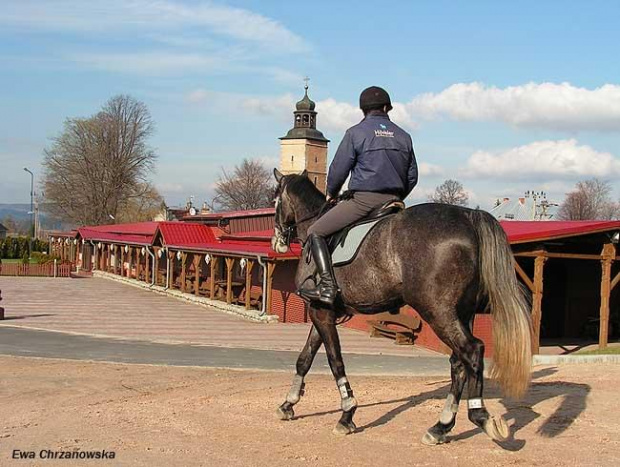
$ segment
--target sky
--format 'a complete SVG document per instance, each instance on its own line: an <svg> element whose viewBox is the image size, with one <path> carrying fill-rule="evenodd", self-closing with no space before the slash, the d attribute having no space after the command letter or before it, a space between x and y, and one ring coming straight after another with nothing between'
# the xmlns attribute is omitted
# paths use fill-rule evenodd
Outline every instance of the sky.
<svg viewBox="0 0 620 467"><path fill-rule="evenodd" d="M30 177L22 168L29 167L40 180L43 151L60 132L66 119L94 115L109 98L123 93L147 104L157 128L150 142L160 157L152 180L169 205L183 205L190 195L199 204L212 198L214 184L223 168L230 170L244 158L258 158L270 167L278 166L280 138L292 127L294 104L303 96L304 76L310 77L310 97L317 102L317 126L330 140L330 161L345 130L363 118L357 106L360 91L374 84L388 89L394 103L392 119L412 134L421 179L408 202L422 202L448 177L462 182L470 196L470 205L489 209L497 198L521 196L526 190L545 191L550 201L561 202L577 181L595 177L611 182L615 200L620 197L620 62L618 58L620 1L579 2L413 1L370 2L365 0L336 2L153 0L0 0L0 203L29 202Z"/></svg>

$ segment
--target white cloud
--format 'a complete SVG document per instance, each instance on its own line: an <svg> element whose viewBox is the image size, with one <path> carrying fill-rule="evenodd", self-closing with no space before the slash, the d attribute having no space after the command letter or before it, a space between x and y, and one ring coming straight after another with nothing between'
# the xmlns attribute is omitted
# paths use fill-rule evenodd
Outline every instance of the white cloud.
<svg viewBox="0 0 620 467"><path fill-rule="evenodd" d="M423 162L418 164L419 174L425 176L432 177L436 176L440 176L444 174L444 169L437 165Z"/></svg>
<svg viewBox="0 0 620 467"><path fill-rule="evenodd" d="M124 54L79 54L68 56L70 60L100 70L116 72L155 75L160 74L181 73L189 70L210 71L220 67L221 63L218 59L198 54L145 53L128 53Z"/></svg>
<svg viewBox="0 0 620 467"><path fill-rule="evenodd" d="M587 145L579 145L575 139L554 141L541 141L499 152L476 151L469 159L463 174L470 177L523 179L534 178L532 179L548 178L607 177L620 175L620 159L607 152L599 152Z"/></svg>
<svg viewBox="0 0 620 467"><path fill-rule="evenodd" d="M208 100L210 93L204 89L200 88L188 93L185 97L186 101L191 103L196 104L202 103Z"/></svg>
<svg viewBox="0 0 620 467"><path fill-rule="evenodd" d="M39 30L109 33L121 31L134 34L138 32L181 30L192 27L247 42L258 43L276 50L297 51L307 50L308 46L303 39L275 20L248 10L209 2L203 2L191 4L181 4L163 0L112 0L98 1L64 0L52 2L44 0L24 0L17 2L7 2L3 7L3 13L0 17L0 25Z"/></svg>
<svg viewBox="0 0 620 467"><path fill-rule="evenodd" d="M475 82L473 83L457 83L438 93L428 93L417 96L410 102L406 104L407 109L414 117L427 119L446 118L459 121L498 121L518 127L531 127L560 130L590 130L617 131L620 127L620 86L609 84L593 89L580 88L567 83L530 83L518 86L499 88Z"/></svg>

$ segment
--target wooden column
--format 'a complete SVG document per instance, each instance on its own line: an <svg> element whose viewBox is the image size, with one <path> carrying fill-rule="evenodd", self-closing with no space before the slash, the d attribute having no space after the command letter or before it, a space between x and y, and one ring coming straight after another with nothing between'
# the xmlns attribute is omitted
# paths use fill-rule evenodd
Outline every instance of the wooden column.
<svg viewBox="0 0 620 467"><path fill-rule="evenodd" d="M159 285L159 249L158 247L154 247L154 251L155 261L154 265L155 281L155 285Z"/></svg>
<svg viewBox="0 0 620 467"><path fill-rule="evenodd" d="M234 265L234 258L225 258L226 267L227 271L227 280L226 303L231 305L232 299L232 269Z"/></svg>
<svg viewBox="0 0 620 467"><path fill-rule="evenodd" d="M133 263L133 247L130 246L128 250L127 251L127 278L131 280L131 267Z"/></svg>
<svg viewBox="0 0 620 467"><path fill-rule="evenodd" d="M218 257L214 256L213 255L211 260L210 267L210 298L213 299L215 298L215 277L216 267L218 259Z"/></svg>
<svg viewBox="0 0 620 467"><path fill-rule="evenodd" d="M534 279L533 283L534 287L533 295L532 314L533 340L532 350L534 354L538 354L540 345L540 329L542 313L543 281L544 265L547 259L544 255L540 255L535 258L534 269Z"/></svg>
<svg viewBox="0 0 620 467"><path fill-rule="evenodd" d="M145 252L145 282L150 284L151 280L150 268L151 260L152 258L148 252Z"/></svg>
<svg viewBox="0 0 620 467"><path fill-rule="evenodd" d="M616 255L616 246L610 243L604 245L601 257L602 270L601 287L600 321L599 340L599 349L606 349L608 342L609 316L609 305L611 289L611 270L614 259Z"/></svg>
<svg viewBox="0 0 620 467"><path fill-rule="evenodd" d="M193 261L195 275L194 282L194 295L199 296L200 283L201 263L202 255L198 254L194 254Z"/></svg>
<svg viewBox="0 0 620 467"><path fill-rule="evenodd" d="M272 300L273 292L272 288L273 280L273 274L277 263L269 262L267 264L267 283L266 312L271 314L272 308Z"/></svg>
<svg viewBox="0 0 620 467"><path fill-rule="evenodd" d="M142 250L140 247L136 247L135 249L136 263L136 271L135 276L136 280L140 280L140 277L142 270L141 262L142 258Z"/></svg>
<svg viewBox="0 0 620 467"><path fill-rule="evenodd" d="M245 309L248 310L250 309L251 294L252 282L252 270L255 262L251 260L247 260L246 268L245 299Z"/></svg>
<svg viewBox="0 0 620 467"><path fill-rule="evenodd" d="M168 252L169 264L169 268L167 272L169 276L169 287L174 290L174 278L175 280L174 274L175 266L174 261L175 263L176 253L174 252Z"/></svg>
<svg viewBox="0 0 620 467"><path fill-rule="evenodd" d="M187 257L187 253L183 252L182 251L181 258L181 286L180 288L182 292L186 292L186 273Z"/></svg>

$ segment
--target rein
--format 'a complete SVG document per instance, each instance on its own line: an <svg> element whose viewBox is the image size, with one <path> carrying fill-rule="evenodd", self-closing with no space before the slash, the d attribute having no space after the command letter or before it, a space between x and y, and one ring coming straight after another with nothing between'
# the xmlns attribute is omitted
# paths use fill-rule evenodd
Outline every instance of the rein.
<svg viewBox="0 0 620 467"><path fill-rule="evenodd" d="M298 225L302 223L320 216L325 212L327 205L328 207L331 203L327 201L314 213L306 216L298 220L294 223L287 226L282 229L282 234L286 242L286 244L290 246L291 241L299 238L296 235L296 230Z"/></svg>

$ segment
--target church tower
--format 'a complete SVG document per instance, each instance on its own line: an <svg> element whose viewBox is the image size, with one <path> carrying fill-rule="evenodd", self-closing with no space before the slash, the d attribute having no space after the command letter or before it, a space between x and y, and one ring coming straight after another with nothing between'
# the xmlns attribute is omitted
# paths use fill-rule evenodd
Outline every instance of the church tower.
<svg viewBox="0 0 620 467"><path fill-rule="evenodd" d="M281 142L281 149L280 170L283 174L300 173L307 169L309 178L324 194L326 190L327 166L327 152L329 140L316 128L316 117L315 104L308 96L308 86L306 81L304 98L296 104L294 115L294 126L285 136L280 138Z"/></svg>

